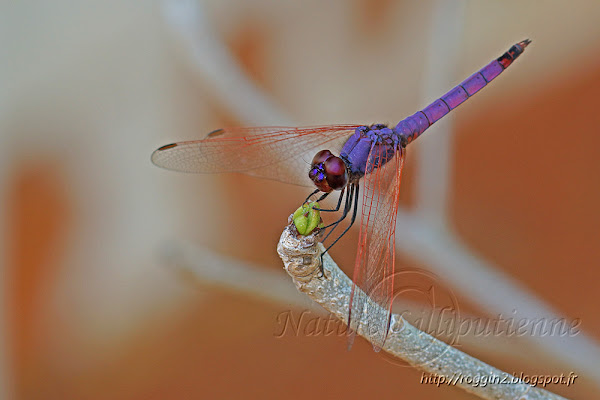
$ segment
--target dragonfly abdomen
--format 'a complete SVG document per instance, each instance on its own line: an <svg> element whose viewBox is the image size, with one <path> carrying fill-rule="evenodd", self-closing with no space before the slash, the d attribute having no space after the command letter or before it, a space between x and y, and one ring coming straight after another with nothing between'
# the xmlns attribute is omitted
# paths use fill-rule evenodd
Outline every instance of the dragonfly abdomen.
<svg viewBox="0 0 600 400"><path fill-rule="evenodd" d="M528 39L514 45L506 52L498 58L494 60L441 97L420 111L399 122L393 130L399 135L404 138L407 144L414 140L419 136L428 128L452 110L457 107L484 87L494 79L516 59L523 52L525 48L531 41Z"/></svg>

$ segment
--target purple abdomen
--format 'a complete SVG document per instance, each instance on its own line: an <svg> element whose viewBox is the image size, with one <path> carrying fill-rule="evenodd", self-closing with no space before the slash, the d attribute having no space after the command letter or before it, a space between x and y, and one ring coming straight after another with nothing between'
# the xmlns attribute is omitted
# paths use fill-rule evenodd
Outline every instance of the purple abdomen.
<svg viewBox="0 0 600 400"><path fill-rule="evenodd" d="M520 55L531 41L525 40L513 46L505 53L497 59L491 62L440 98L435 101L424 109L401 121L397 125L394 129L395 133L404 138L405 143L409 143L415 139L420 135L429 127L448 113L484 87L494 79Z"/></svg>

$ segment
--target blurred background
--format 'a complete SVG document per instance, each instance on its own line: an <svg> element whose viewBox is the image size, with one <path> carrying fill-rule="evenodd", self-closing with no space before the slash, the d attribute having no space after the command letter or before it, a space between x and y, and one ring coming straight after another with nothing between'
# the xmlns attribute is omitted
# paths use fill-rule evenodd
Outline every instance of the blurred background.
<svg viewBox="0 0 600 400"><path fill-rule="evenodd" d="M551 315L578 323L575 337L537 338L471 338L460 349L510 373L580 375L573 386L550 385L549 389L569 398L592 399L600 394L599 352L600 205L600 111L600 2L469 2L364 0L299 2L223 0L134 2L110 1L4 2L0 11L1 72L0 113L4 261L0 341L0 398L15 399L328 398L394 395L408 398L455 399L476 398L460 389L421 384L421 372L392 364L361 340L347 353L345 337L287 333L279 337L282 312L322 314L294 290L274 249L288 217L310 190L239 175L204 176L180 174L159 169L150 163L150 152L166 143L200 138L220 126L396 122L422 108L527 36L534 42L502 76L408 148L403 179L397 267L431 270L456 298L464 315L492 319L501 311L530 317ZM332 253L341 268L351 273L357 236L354 230Z"/></svg>

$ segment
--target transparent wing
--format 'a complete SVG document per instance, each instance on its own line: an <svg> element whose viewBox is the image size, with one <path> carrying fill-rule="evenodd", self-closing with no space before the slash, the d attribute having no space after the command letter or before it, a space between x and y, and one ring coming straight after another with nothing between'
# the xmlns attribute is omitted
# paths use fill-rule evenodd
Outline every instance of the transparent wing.
<svg viewBox="0 0 600 400"><path fill-rule="evenodd" d="M350 300L349 326L351 330L349 345L353 342L354 337L359 328L368 334L376 351L382 347L387 336L391 308L395 257L395 229L399 198L400 182L404 156L404 150L396 152L395 156L381 168L374 168L374 164L390 156L380 147L374 146L369 157L366 170L373 172L365 175L363 185L363 200L359 241L353 278L354 283Z"/></svg>
<svg viewBox="0 0 600 400"><path fill-rule="evenodd" d="M153 152L151 159L154 164L167 169L184 172L207 173L238 172L304 186L314 186L307 175L310 163L316 152L323 149L328 149L333 152L339 151L345 141L359 125L330 125L301 128L289 127L271 127L227 128L214 131L202 140L175 143L163 146Z"/></svg>

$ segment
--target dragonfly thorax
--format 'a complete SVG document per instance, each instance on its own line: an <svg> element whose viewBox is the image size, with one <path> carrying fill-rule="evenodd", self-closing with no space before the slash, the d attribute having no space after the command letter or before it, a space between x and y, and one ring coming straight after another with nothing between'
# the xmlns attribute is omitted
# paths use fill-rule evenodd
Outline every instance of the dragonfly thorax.
<svg viewBox="0 0 600 400"><path fill-rule="evenodd" d="M341 149L340 156L346 163L351 179L359 179L366 174L371 172L375 169L381 167L394 157L395 153L403 146L403 139L397 132L383 124L374 124L370 126L361 126L356 129L354 134L349 138Z"/></svg>
<svg viewBox="0 0 600 400"><path fill-rule="evenodd" d="M346 165L342 159L334 155L328 150L320 150L315 156L312 161L309 173L309 177L318 189L326 193L344 188L348 182L348 174Z"/></svg>

